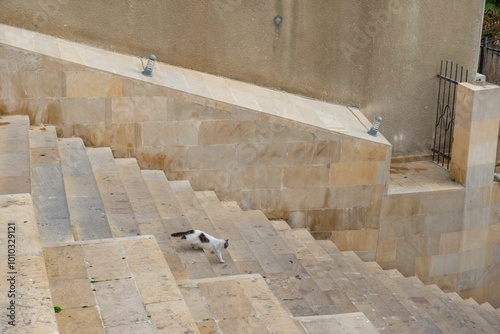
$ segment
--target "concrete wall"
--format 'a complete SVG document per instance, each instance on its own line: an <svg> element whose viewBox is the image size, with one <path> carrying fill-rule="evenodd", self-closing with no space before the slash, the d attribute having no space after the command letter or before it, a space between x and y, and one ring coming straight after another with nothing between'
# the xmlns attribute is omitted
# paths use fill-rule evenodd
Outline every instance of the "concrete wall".
<svg viewBox="0 0 500 334"><path fill-rule="evenodd" d="M357 105L370 120L380 114L384 119L381 130L393 145L395 156L427 154L432 142L437 83L435 78L441 59L452 60L474 71L477 63L483 0L424 0L418 1L396 0L366 1L336 0L301 1L263 0L248 1L238 0L152 0L145 3L137 0L117 1L87 1L67 0L25 1L3 0L0 15L0 22L50 34L129 54L146 56L154 52L160 61L343 104ZM278 14L284 18L280 27L274 26L273 19Z"/></svg>

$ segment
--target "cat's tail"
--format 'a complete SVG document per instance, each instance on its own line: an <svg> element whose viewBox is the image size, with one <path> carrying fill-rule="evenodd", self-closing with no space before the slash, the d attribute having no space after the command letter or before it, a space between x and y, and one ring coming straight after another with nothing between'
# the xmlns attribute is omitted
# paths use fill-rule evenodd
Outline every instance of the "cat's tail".
<svg viewBox="0 0 500 334"><path fill-rule="evenodd" d="M181 237L186 235L193 234L194 232L194 230L187 230L189 231L179 232L171 234L172 237Z"/></svg>

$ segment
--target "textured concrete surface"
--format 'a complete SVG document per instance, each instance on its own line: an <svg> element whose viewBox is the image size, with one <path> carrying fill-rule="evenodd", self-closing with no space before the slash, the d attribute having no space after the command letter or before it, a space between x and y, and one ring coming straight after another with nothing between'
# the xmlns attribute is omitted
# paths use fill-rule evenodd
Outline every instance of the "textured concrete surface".
<svg viewBox="0 0 500 334"><path fill-rule="evenodd" d="M136 0L121 4L95 0L83 3L76 0L41 2L30 1L23 4L10 0L4 2L0 22L38 31L139 57L155 53L162 62L258 84L347 105L358 105L370 120L380 114L384 119L382 129L394 146L395 155L417 155L426 153L432 142L437 82L429 79L435 77L442 59L454 61L468 68L471 77L477 66L483 2L479 0L458 3L454 0L409 2L396 0L357 2L342 0L329 0L302 2L223 0L208 1L186 0L150 1L147 6ZM278 28L273 21L278 14L284 19ZM111 23L115 29L107 29Z"/></svg>

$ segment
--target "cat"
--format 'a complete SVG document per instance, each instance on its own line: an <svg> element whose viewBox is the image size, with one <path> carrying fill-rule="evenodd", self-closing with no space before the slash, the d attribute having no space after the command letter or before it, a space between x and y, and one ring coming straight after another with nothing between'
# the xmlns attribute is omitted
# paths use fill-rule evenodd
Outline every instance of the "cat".
<svg viewBox="0 0 500 334"><path fill-rule="evenodd" d="M172 237L180 237L190 243L193 248L201 248L206 250L211 253L216 255L220 263L226 262L223 260L221 251L229 246L229 242L228 239L220 239L200 230L189 230L184 232L179 232L171 234Z"/></svg>

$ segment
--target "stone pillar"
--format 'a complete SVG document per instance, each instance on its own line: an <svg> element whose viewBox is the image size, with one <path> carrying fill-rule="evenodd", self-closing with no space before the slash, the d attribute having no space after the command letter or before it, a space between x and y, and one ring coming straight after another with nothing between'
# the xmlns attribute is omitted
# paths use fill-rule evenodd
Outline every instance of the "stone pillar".
<svg viewBox="0 0 500 334"><path fill-rule="evenodd" d="M463 223L462 231L458 233L457 246L458 251L456 267L458 272L456 290L465 298L472 297L479 302L489 301L494 303L498 302L493 294L498 288L499 283L497 275L500 264L500 257L497 253L499 240L489 237L496 235L499 228L498 219L493 208L496 188L493 179L497 152L500 117L500 87L492 84L480 85L461 83L457 89L457 94L453 143L450 172L450 177L463 185L465 189Z"/></svg>
<svg viewBox="0 0 500 334"><path fill-rule="evenodd" d="M500 87L492 84L480 85L475 85L467 83L460 83L457 89L454 134L450 172L450 176L467 188L491 185L495 168L500 116Z"/></svg>

